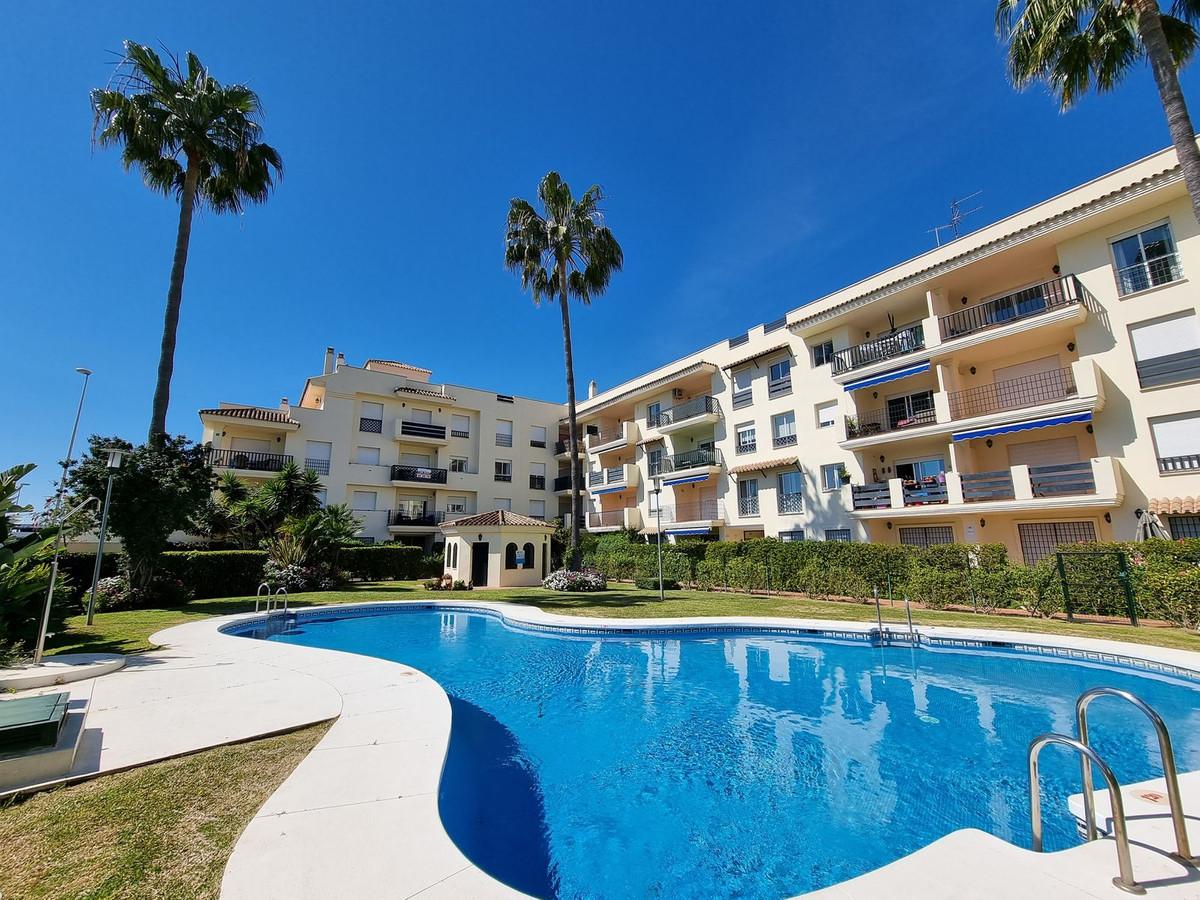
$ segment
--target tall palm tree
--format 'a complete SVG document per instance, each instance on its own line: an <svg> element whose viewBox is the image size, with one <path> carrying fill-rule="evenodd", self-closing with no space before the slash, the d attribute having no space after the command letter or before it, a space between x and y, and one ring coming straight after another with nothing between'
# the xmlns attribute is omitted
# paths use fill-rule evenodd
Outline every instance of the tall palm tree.
<svg viewBox="0 0 1200 900"><path fill-rule="evenodd" d="M1200 152L1178 77L1178 70L1190 60L1200 40L1195 27L1200 19L1200 0L1172 0L1169 13L1162 12L1158 0L997 0L996 25L1000 37L1009 41L1009 70L1012 81L1019 89L1038 79L1047 83L1065 111L1093 85L1100 93L1113 89L1138 62L1148 59L1196 218L1200 222Z"/></svg>
<svg viewBox="0 0 1200 900"><path fill-rule="evenodd" d="M599 185L593 185L576 201L568 184L555 172L551 171L540 182L538 192L541 212L519 197L511 200L507 219L505 263L507 268L520 275L523 289L530 293L535 304L557 297L562 317L568 412L568 437L570 453L571 539L569 568L579 568L580 471L577 462L578 434L572 342L568 298L574 297L586 305L606 289L614 272L623 266L623 252L609 228L605 226L601 205L603 193Z"/></svg>
<svg viewBox="0 0 1200 900"><path fill-rule="evenodd" d="M108 88L92 90L93 137L100 146L120 145L125 169L139 168L147 188L179 198L180 212L164 319L159 363L149 431L151 439L166 433L166 421L184 277L194 210L207 207L218 213L240 213L246 203L264 203L282 170L282 160L275 149L261 141L260 104L257 95L245 85L221 85L192 53L187 53L184 66L173 56L166 65L151 48L126 40L123 57Z"/></svg>

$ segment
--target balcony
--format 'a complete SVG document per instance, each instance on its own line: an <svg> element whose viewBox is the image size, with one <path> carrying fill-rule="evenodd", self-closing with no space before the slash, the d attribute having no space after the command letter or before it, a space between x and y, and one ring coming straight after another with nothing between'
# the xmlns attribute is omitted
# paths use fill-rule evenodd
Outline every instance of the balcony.
<svg viewBox="0 0 1200 900"><path fill-rule="evenodd" d="M724 524L724 510L722 502L714 499L706 499L672 505L663 505L657 513L653 510L648 513L644 530L652 533L656 531L660 520L664 530L689 528L706 529Z"/></svg>
<svg viewBox="0 0 1200 900"><path fill-rule="evenodd" d="M897 329L888 335L838 351L833 354L833 374L836 376L923 349L925 345L923 323L916 323Z"/></svg>
<svg viewBox="0 0 1200 900"><path fill-rule="evenodd" d="M1081 303L1084 295L1082 287L1075 275L1067 275L971 306L939 318L939 328L943 342L962 337L1043 314L1049 311Z"/></svg>
<svg viewBox="0 0 1200 900"><path fill-rule="evenodd" d="M317 458L305 458L305 469L321 475L328 475L330 471L330 460Z"/></svg>
<svg viewBox="0 0 1200 900"><path fill-rule="evenodd" d="M798 436L794 433L784 434L774 436L772 442L774 448L780 448L796 446L798 442Z"/></svg>
<svg viewBox="0 0 1200 900"><path fill-rule="evenodd" d="M686 480L702 480L716 473L724 464L721 451L715 448L701 448L662 457L658 475L663 479L663 484L668 485L680 483Z"/></svg>
<svg viewBox="0 0 1200 900"><path fill-rule="evenodd" d="M738 511L739 517L758 517L760 514L759 496L740 497L738 499Z"/></svg>
<svg viewBox="0 0 1200 900"><path fill-rule="evenodd" d="M735 452L740 455L742 454L756 452L757 448L757 443L756 438L743 438L739 437L735 446Z"/></svg>
<svg viewBox="0 0 1200 900"><path fill-rule="evenodd" d="M569 449L569 440L565 437L561 437L554 443L554 449L555 457L561 459L565 459L570 456ZM583 456L585 451L585 441L581 438L577 445L577 456Z"/></svg>
<svg viewBox="0 0 1200 900"><path fill-rule="evenodd" d="M395 428L395 440L409 443L417 443L431 445L444 445L448 443L447 428L443 425L421 422L396 420Z"/></svg>
<svg viewBox="0 0 1200 900"><path fill-rule="evenodd" d="M206 458L209 465L214 468L227 468L250 472L278 472L287 464L293 462L293 455L229 449L207 448Z"/></svg>
<svg viewBox="0 0 1200 900"><path fill-rule="evenodd" d="M642 526L642 516L640 510L636 507L625 507L621 508L588 512L586 519L586 530L594 533L614 531L623 529L640 530Z"/></svg>
<svg viewBox="0 0 1200 900"><path fill-rule="evenodd" d="M796 493L779 493L777 496L777 509L778 513L787 515L803 513L803 494L798 492Z"/></svg>
<svg viewBox="0 0 1200 900"><path fill-rule="evenodd" d="M597 433L588 433L585 439L586 450L591 453L602 453L633 446L638 438L638 427L636 422L626 421L616 425L610 425L604 428Z"/></svg>
<svg viewBox="0 0 1200 900"><path fill-rule="evenodd" d="M392 465L390 471L390 479L393 483L427 485L447 483L448 473L445 468L441 468L406 465Z"/></svg>
<svg viewBox="0 0 1200 900"><path fill-rule="evenodd" d="M359 432L381 434L383 421L382 419L371 418L367 417L360 417L359 424Z"/></svg>
<svg viewBox="0 0 1200 900"><path fill-rule="evenodd" d="M720 419L720 408L716 399L706 394L670 408L661 411L655 415L647 415L646 425L647 429L656 429L663 434L673 433L697 426L714 423Z"/></svg>
<svg viewBox="0 0 1200 900"><path fill-rule="evenodd" d="M571 485L571 476L568 474L555 477L553 483L553 490L555 494L569 494Z"/></svg>
<svg viewBox="0 0 1200 900"><path fill-rule="evenodd" d="M1158 458L1159 473L1188 472L1200 471L1200 454L1184 455Z"/></svg>
<svg viewBox="0 0 1200 900"><path fill-rule="evenodd" d="M1073 398L1079 395L1072 368L1067 367L1014 379L987 384L948 394L948 400L951 418L958 420L986 415L1007 410L1026 408Z"/></svg>
<svg viewBox="0 0 1200 900"><path fill-rule="evenodd" d="M638 470L635 465L628 463L587 472L587 487L590 493L598 494L615 492L636 485L638 481Z"/></svg>
<svg viewBox="0 0 1200 900"><path fill-rule="evenodd" d="M983 511L1014 512L1102 509L1120 506L1124 499L1123 482L1118 462L1113 457L1098 457L1087 461L1045 466L1016 465L1004 470L973 473L946 472L943 480L908 484L899 479L852 487L854 514L860 518L904 518L957 513L977 515Z"/></svg>
<svg viewBox="0 0 1200 900"><path fill-rule="evenodd" d="M1148 259L1116 270L1119 294L1123 296L1180 280L1183 276L1177 252Z"/></svg>
<svg viewBox="0 0 1200 900"><path fill-rule="evenodd" d="M846 440L848 441L935 423L936 415L930 396L930 407L923 409L916 409L907 404L902 408L897 405L864 412L854 416L845 416Z"/></svg>
<svg viewBox="0 0 1200 900"><path fill-rule="evenodd" d="M389 530L399 531L410 530L430 531L435 530L438 525L450 518L459 515L465 515L465 513L448 513L443 510L427 510L417 506L389 512L387 522Z"/></svg>

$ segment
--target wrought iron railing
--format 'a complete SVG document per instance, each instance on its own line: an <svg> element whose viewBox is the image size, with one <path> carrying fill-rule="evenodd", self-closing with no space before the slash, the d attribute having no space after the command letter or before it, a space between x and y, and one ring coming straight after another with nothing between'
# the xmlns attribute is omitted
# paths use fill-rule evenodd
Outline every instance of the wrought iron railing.
<svg viewBox="0 0 1200 900"><path fill-rule="evenodd" d="M547 444L546 440L530 439L530 446L536 448L542 449L546 448Z"/></svg>
<svg viewBox="0 0 1200 900"><path fill-rule="evenodd" d="M661 467L663 472L677 472L695 468L718 466L723 465L723 457L720 450L715 448L700 448L694 450L686 451L668 456L664 456Z"/></svg>
<svg viewBox="0 0 1200 900"><path fill-rule="evenodd" d="M1057 401L1076 396L1077 390L1071 367L1065 367L1009 380L985 384L948 394L951 419L964 419L1005 410L1029 407Z"/></svg>
<svg viewBox="0 0 1200 900"><path fill-rule="evenodd" d="M378 434L382 432L382 419L364 417L360 417L359 424L359 432L374 433Z"/></svg>
<svg viewBox="0 0 1200 900"><path fill-rule="evenodd" d="M736 453L741 454L753 452L757 451L757 445L756 438L749 439L738 440L735 446Z"/></svg>
<svg viewBox="0 0 1200 900"><path fill-rule="evenodd" d="M1083 298L1083 290L1075 275L1066 275L939 317L939 327L943 340L949 340L1037 315L1050 310L1081 302Z"/></svg>
<svg viewBox="0 0 1200 900"><path fill-rule="evenodd" d="M494 482L512 483L513 478L511 471L506 472L502 471L494 471Z"/></svg>
<svg viewBox="0 0 1200 900"><path fill-rule="evenodd" d="M862 367L917 351L924 347L923 324L918 323L902 327L887 335L835 352L833 356L833 374L838 375Z"/></svg>
<svg viewBox="0 0 1200 900"><path fill-rule="evenodd" d="M797 514L803 512L803 497L802 493L797 492L795 493L780 493L777 495L778 505L778 512L781 514Z"/></svg>
<svg viewBox="0 0 1200 900"><path fill-rule="evenodd" d="M936 414L933 408L917 410L907 408L903 410L891 409L885 407L845 417L847 440L868 437L879 434L936 423Z"/></svg>
<svg viewBox="0 0 1200 900"><path fill-rule="evenodd" d="M661 522L666 523L709 521L722 521L724 517L722 502L717 500L702 500L673 505L665 505L661 507ZM652 510L649 515L649 521L655 521L656 513Z"/></svg>
<svg viewBox="0 0 1200 900"><path fill-rule="evenodd" d="M450 432L451 437L458 438L469 439L471 433L467 430L455 429L451 429Z"/></svg>
<svg viewBox="0 0 1200 900"><path fill-rule="evenodd" d="M305 468L318 474L328 475L330 470L330 459L305 458Z"/></svg>
<svg viewBox="0 0 1200 900"><path fill-rule="evenodd" d="M1189 454L1176 456L1158 458L1158 464L1161 472L1188 471L1200 469L1200 454Z"/></svg>
<svg viewBox="0 0 1200 900"><path fill-rule="evenodd" d="M738 504L739 516L744 517L756 516L759 515L759 497L757 495L746 497L739 497Z"/></svg>
<svg viewBox="0 0 1200 900"><path fill-rule="evenodd" d="M568 474L564 475L556 476L553 482L553 490L556 492L564 490L569 490L571 486L571 476Z"/></svg>
<svg viewBox="0 0 1200 900"><path fill-rule="evenodd" d="M251 471L264 471L277 472L294 459L292 455L230 449L208 448L207 459L209 465L215 468L232 468Z"/></svg>
<svg viewBox="0 0 1200 900"><path fill-rule="evenodd" d="M1116 270L1119 294L1124 295L1180 280L1183 276L1177 253L1170 253L1127 266Z"/></svg>
<svg viewBox="0 0 1200 900"><path fill-rule="evenodd" d="M1011 470L1010 469L976 473L962 473L960 477L964 502L982 502L1014 499L1015 493Z"/></svg>
<svg viewBox="0 0 1200 900"><path fill-rule="evenodd" d="M793 432L792 434L778 435L774 436L773 441L773 447L778 448L797 445L798 440L797 435Z"/></svg>
<svg viewBox="0 0 1200 900"><path fill-rule="evenodd" d="M441 523L446 520L448 515L452 518L458 515L466 515L461 512L447 514L444 510L433 510L423 511L419 509L407 509L390 512L388 516L388 525L400 527L418 527L433 526Z"/></svg>
<svg viewBox="0 0 1200 900"><path fill-rule="evenodd" d="M852 486L853 509L872 509L887 508L891 506L890 488L888 482L874 482L861 485Z"/></svg>
<svg viewBox="0 0 1200 900"><path fill-rule="evenodd" d="M1057 496L1067 494L1094 494L1096 490L1094 475L1090 462L1073 463L1044 466L1030 466L1029 471L1033 497Z"/></svg>
<svg viewBox="0 0 1200 900"><path fill-rule="evenodd" d="M401 436L419 437L442 440L446 438L446 430L445 426L409 421L403 421L401 424Z"/></svg>
<svg viewBox="0 0 1200 900"><path fill-rule="evenodd" d="M647 415L647 428L660 428L684 421L691 418L708 414L720 414L720 408L716 399L711 396L704 395L675 406L659 411L656 415Z"/></svg>
<svg viewBox="0 0 1200 900"><path fill-rule="evenodd" d="M392 465L390 471L390 480L422 483L443 484L447 482L448 473L446 469L433 467L406 465Z"/></svg>
<svg viewBox="0 0 1200 900"><path fill-rule="evenodd" d="M546 476L542 475L529 475L529 488L535 490L544 490L546 487Z"/></svg>

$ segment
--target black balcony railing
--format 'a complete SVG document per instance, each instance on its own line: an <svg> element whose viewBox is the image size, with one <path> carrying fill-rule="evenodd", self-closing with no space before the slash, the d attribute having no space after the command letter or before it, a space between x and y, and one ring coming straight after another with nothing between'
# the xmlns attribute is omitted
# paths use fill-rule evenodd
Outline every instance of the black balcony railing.
<svg viewBox="0 0 1200 900"><path fill-rule="evenodd" d="M1077 390L1072 369L1067 367L1008 380L986 384L949 394L948 398L951 417L955 419L968 418L1005 410L1023 408L1054 402L1076 396Z"/></svg>
<svg viewBox="0 0 1200 900"><path fill-rule="evenodd" d="M442 468L407 465L392 465L389 478L393 481L399 481L434 484L446 484L448 475L447 470Z"/></svg>
<svg viewBox="0 0 1200 900"><path fill-rule="evenodd" d="M539 490L544 490L546 486L546 476L542 475L529 475L529 485L530 489Z"/></svg>
<svg viewBox="0 0 1200 900"><path fill-rule="evenodd" d="M360 417L359 426L360 432L373 433L378 434L382 432L382 419L364 417Z"/></svg>
<svg viewBox="0 0 1200 900"><path fill-rule="evenodd" d="M710 396L704 395L667 409L661 410L656 414L647 416L647 428L659 428L682 422L695 417L710 414L720 414L720 408L716 399Z"/></svg>
<svg viewBox="0 0 1200 900"><path fill-rule="evenodd" d="M773 398L786 395L791 393L792 383L790 376L783 378L768 383L768 397Z"/></svg>
<svg viewBox="0 0 1200 900"><path fill-rule="evenodd" d="M892 406L864 412L854 416L847 416L845 420L847 440L857 439L923 425L933 424L937 421L934 408L916 409L910 404Z"/></svg>
<svg viewBox="0 0 1200 900"><path fill-rule="evenodd" d="M1096 490L1094 475L1090 462L1073 463L1045 466L1030 466L1029 471L1033 497L1044 497L1068 494L1094 494Z"/></svg>
<svg viewBox="0 0 1200 900"><path fill-rule="evenodd" d="M498 482L511 483L513 479L511 472L495 471L494 476L494 481Z"/></svg>
<svg viewBox="0 0 1200 900"><path fill-rule="evenodd" d="M852 486L853 509L874 509L887 508L891 506L890 488L888 482L875 482L867 484Z"/></svg>
<svg viewBox="0 0 1200 900"><path fill-rule="evenodd" d="M391 511L388 516L388 525L400 527L428 527L435 526L450 518L466 514L459 512L451 513L441 510L423 510L417 508Z"/></svg>
<svg viewBox="0 0 1200 900"><path fill-rule="evenodd" d="M624 524L625 509L623 508L609 510L591 511L587 514L587 528L592 529L607 527L622 527Z"/></svg>
<svg viewBox="0 0 1200 900"><path fill-rule="evenodd" d="M902 327L887 335L835 352L833 356L833 374L837 375L919 350L924 347L923 327L920 322L909 326Z"/></svg>
<svg viewBox="0 0 1200 900"><path fill-rule="evenodd" d="M656 521L656 517L661 514L661 521L665 524L669 523L715 521L720 521L724 519L723 507L720 501L713 499L661 506L661 513L649 512L649 521Z"/></svg>
<svg viewBox="0 0 1200 900"><path fill-rule="evenodd" d="M556 492L570 489L571 485L571 476L568 474L564 475L556 476L553 482L553 490Z"/></svg>
<svg viewBox="0 0 1200 900"><path fill-rule="evenodd" d="M456 438L469 439L471 433L467 430L455 429L450 429L450 436Z"/></svg>
<svg viewBox="0 0 1200 900"><path fill-rule="evenodd" d="M305 468L318 474L328 475L330 470L330 459L305 458Z"/></svg>
<svg viewBox="0 0 1200 900"><path fill-rule="evenodd" d="M442 440L446 439L446 430L445 426L437 425L426 423L407 421L401 422L401 435L405 436L426 438Z"/></svg>
<svg viewBox="0 0 1200 900"><path fill-rule="evenodd" d="M569 451L569 439L560 439L555 442L554 446L555 454L558 455L567 454Z"/></svg>
<svg viewBox="0 0 1200 900"><path fill-rule="evenodd" d="M758 516L760 508L759 505L759 497L756 495L753 496L743 497L738 498L738 508L739 516L744 517Z"/></svg>
<svg viewBox="0 0 1200 900"><path fill-rule="evenodd" d="M544 440L530 439L530 446L534 448L545 449L548 443Z"/></svg>
<svg viewBox="0 0 1200 900"><path fill-rule="evenodd" d="M803 498L802 493L779 493L777 496L777 506L779 514L798 514L803 512Z"/></svg>
<svg viewBox="0 0 1200 900"><path fill-rule="evenodd" d="M1009 500L1014 499L1015 495L1011 470L1006 469L996 471L973 473L964 473L960 475L964 502L979 502Z"/></svg>
<svg viewBox="0 0 1200 900"><path fill-rule="evenodd" d="M732 400L732 405L733 409L739 409L751 405L753 397L751 387L746 389L738 390L733 393Z"/></svg>
<svg viewBox="0 0 1200 900"><path fill-rule="evenodd" d="M663 457L661 469L664 472L677 472L695 468L719 466L723 465L723 458L720 450L713 448L700 448Z"/></svg>
<svg viewBox="0 0 1200 900"><path fill-rule="evenodd" d="M939 318L939 327L943 340L948 340L1034 316L1050 310L1081 302L1084 294L1075 275L1067 275L971 306Z"/></svg>
<svg viewBox="0 0 1200 900"><path fill-rule="evenodd" d="M1158 462L1160 472L1189 471L1200 470L1200 454L1190 454L1185 455L1166 457L1159 457Z"/></svg>
<svg viewBox="0 0 1200 900"><path fill-rule="evenodd" d="M793 446L797 444L798 439L796 433L791 434L777 435L773 438L773 447L778 448Z"/></svg>
<svg viewBox="0 0 1200 900"><path fill-rule="evenodd" d="M277 472L294 459L292 455L230 449L208 448L207 459L209 465L215 468L231 468L252 471L260 471Z"/></svg>
<svg viewBox="0 0 1200 900"><path fill-rule="evenodd" d="M755 452L757 448L757 443L755 438L750 439L742 439L737 442L735 447L736 453L741 454Z"/></svg>
<svg viewBox="0 0 1200 900"><path fill-rule="evenodd" d="M1151 258L1117 270L1118 289L1121 296L1172 282L1182 279L1182 271L1177 253L1172 253Z"/></svg>
<svg viewBox="0 0 1200 900"><path fill-rule="evenodd" d="M512 435L509 433L496 433L495 438L495 445L502 447L512 447Z"/></svg>

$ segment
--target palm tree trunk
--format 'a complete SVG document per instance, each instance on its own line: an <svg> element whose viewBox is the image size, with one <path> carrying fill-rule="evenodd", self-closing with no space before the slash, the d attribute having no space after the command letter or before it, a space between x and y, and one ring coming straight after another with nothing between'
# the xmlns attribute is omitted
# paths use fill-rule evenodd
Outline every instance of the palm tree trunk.
<svg viewBox="0 0 1200 900"><path fill-rule="evenodd" d="M1194 129L1179 82L1177 69L1163 29L1158 0L1131 0L1137 16L1137 28L1151 67L1187 189L1190 195L1196 220L1200 223L1200 151L1197 147Z"/></svg>
<svg viewBox="0 0 1200 900"><path fill-rule="evenodd" d="M568 299L566 266L560 261L559 268L559 287L563 332L568 412L568 439L570 455L570 484L571 546L568 567L572 572L580 569L580 533L579 529L580 495L580 474L577 459L578 436L571 331Z"/></svg>
<svg viewBox="0 0 1200 900"><path fill-rule="evenodd" d="M166 433L166 418L169 402L177 330L180 312L184 277L190 240L190 234L200 169L189 161L181 195L180 212L174 256L166 305L156 385L153 401L149 440Z"/></svg>

